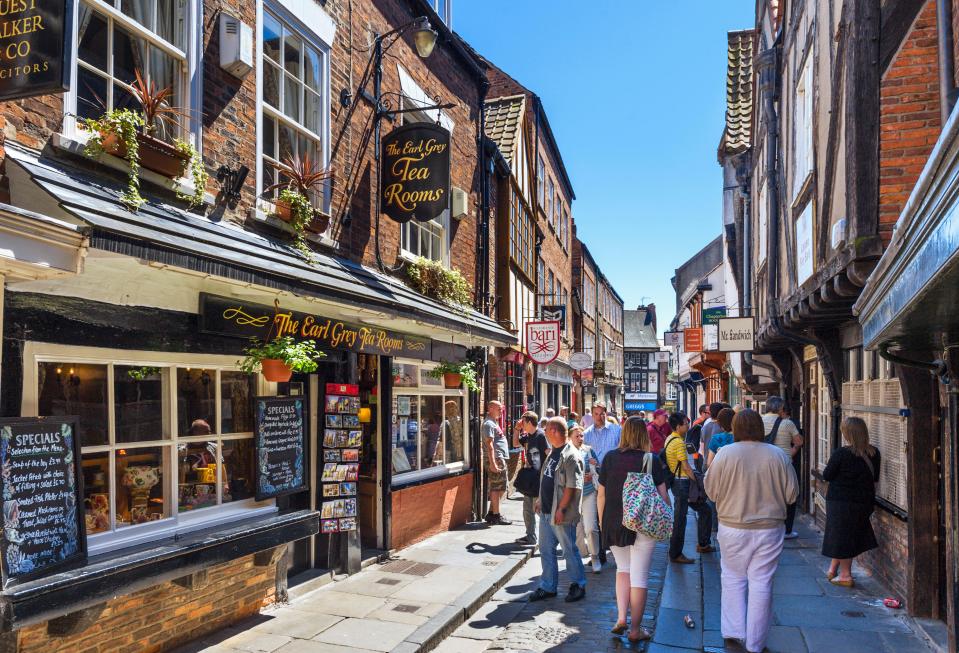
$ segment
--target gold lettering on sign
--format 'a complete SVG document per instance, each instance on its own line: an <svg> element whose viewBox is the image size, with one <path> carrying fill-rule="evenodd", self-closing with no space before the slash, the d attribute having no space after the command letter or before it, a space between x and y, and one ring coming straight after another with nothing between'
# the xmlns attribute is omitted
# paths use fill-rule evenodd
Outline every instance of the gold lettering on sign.
<svg viewBox="0 0 959 653"><path fill-rule="evenodd" d="M407 184L418 182L426 182L430 180L429 158L446 152L448 147L447 143L438 143L434 137L429 139L409 140L402 143L396 141L386 144L386 152L389 157L396 157L389 167L389 181L383 189L383 200L386 206L396 207L406 213L413 213L421 202L440 202L446 195L446 188L436 188L412 190L407 190Z"/></svg>
<svg viewBox="0 0 959 653"><path fill-rule="evenodd" d="M36 0L0 0L0 64L14 64L0 67L0 81L48 71L50 67L49 61L31 62L22 61L31 55L31 44L29 40L21 37L44 31L43 15L23 15L36 10Z"/></svg>

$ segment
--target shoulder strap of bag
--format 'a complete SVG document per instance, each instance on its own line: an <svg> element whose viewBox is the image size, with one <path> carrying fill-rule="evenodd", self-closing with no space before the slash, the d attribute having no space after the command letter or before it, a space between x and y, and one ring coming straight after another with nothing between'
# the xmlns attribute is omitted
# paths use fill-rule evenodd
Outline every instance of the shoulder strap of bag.
<svg viewBox="0 0 959 653"><path fill-rule="evenodd" d="M682 465L682 456L677 461L676 469L672 471L673 476L678 476L679 471ZM664 453L668 447L671 440L681 440L678 436L675 437L671 434L664 445Z"/></svg>
<svg viewBox="0 0 959 653"><path fill-rule="evenodd" d="M774 443L779 429L783 419L782 417L777 417L772 428L770 432L763 440L767 443Z"/></svg>

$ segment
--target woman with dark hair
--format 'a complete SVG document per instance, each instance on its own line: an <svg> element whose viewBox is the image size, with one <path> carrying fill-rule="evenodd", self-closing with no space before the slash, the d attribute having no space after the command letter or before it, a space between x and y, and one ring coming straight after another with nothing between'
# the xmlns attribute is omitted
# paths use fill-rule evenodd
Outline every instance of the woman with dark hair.
<svg viewBox="0 0 959 653"><path fill-rule="evenodd" d="M853 558L878 546L870 521L875 499L875 485L879 479L881 457L879 451L869 443L868 429L862 418L848 417L841 423L841 431L847 445L834 451L821 475L829 484L826 497L827 512L822 555L832 558L827 577L833 584L853 588L854 582L851 571Z"/></svg>
<svg viewBox="0 0 959 653"><path fill-rule="evenodd" d="M764 442L765 432L762 418L754 410L746 409L734 416L732 423L734 442L721 448L714 458L705 478L706 493L715 501L719 522L718 537L722 554L721 563L722 598L721 629L723 638L744 641L747 651L755 653L763 652L771 624L773 576L777 570L784 540L784 524L787 506L798 497L798 481L789 456L778 447Z"/></svg>
<svg viewBox="0 0 959 653"><path fill-rule="evenodd" d="M713 461L720 448L732 443L735 440L732 432L732 421L736 414L731 408L724 408L719 411L717 419L720 431L711 436L707 449L708 449L707 468Z"/></svg>
<svg viewBox="0 0 959 653"><path fill-rule="evenodd" d="M656 540L635 532L623 526L623 489L629 472L643 473L648 460L651 475L660 495L669 504L664 472L658 456L651 453L646 422L635 416L627 419L622 429L618 448L608 452L603 459L599 474L597 490L597 507L601 526L602 546L611 548L617 566L616 581L617 620L611 632L619 636L627 632L627 607L630 613L629 640L633 643L649 639L650 635L641 625L647 597L648 574Z"/></svg>

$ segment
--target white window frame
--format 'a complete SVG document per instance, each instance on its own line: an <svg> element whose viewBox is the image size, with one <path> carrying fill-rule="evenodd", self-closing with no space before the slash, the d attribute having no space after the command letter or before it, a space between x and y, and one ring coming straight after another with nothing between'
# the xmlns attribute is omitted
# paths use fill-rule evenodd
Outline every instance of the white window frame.
<svg viewBox="0 0 959 653"><path fill-rule="evenodd" d="M538 155L537 172L537 198L540 206L545 206L545 186L546 182L545 175L545 164L542 155Z"/></svg>
<svg viewBox="0 0 959 653"><path fill-rule="evenodd" d="M556 194L555 189L555 184L551 176L547 180L546 199L545 197L546 202L544 207L543 207L548 220L548 224L552 227L554 226L553 205L554 198Z"/></svg>
<svg viewBox="0 0 959 653"><path fill-rule="evenodd" d="M812 54L810 50L797 76L794 99L795 104L794 117L794 134L795 144L794 151L793 200L797 197L805 185L806 181L813 171L814 160L813 149L813 95L814 89L813 70L814 70Z"/></svg>
<svg viewBox="0 0 959 653"><path fill-rule="evenodd" d="M419 381L425 373L436 367L437 363L426 363L420 360L398 358L393 360L393 364L417 366L417 385L408 387L393 387L390 403L396 395L424 397L431 396L462 398L463 412L463 460L423 469L394 473L391 478L391 487L403 486L428 479L446 476L470 469L470 437L471 439L469 405L467 390L456 390L446 389L441 383L435 386L424 386ZM417 432L417 456L420 460L421 431ZM391 458L393 449L392 438L393 424L390 424ZM418 428L422 428L421 423Z"/></svg>
<svg viewBox="0 0 959 653"><path fill-rule="evenodd" d="M290 125L298 134L319 141L321 158L317 165L328 166L330 158L330 74L331 50L335 28L329 16L315 3L306 4L301 0L268 0L256 3L256 24L255 31L256 53L256 171L256 194L259 206L270 212L273 208L269 200L261 197L264 191L264 176L266 165L263 156L263 136L261 127L264 111L274 120L285 125ZM321 102L321 123L320 133L313 132L263 102L263 43L262 35L265 9L271 13L306 42L319 51L323 59ZM331 190L329 184L325 184L320 207L324 212L329 212L331 203Z"/></svg>
<svg viewBox="0 0 959 653"><path fill-rule="evenodd" d="M201 136L202 94L201 54L203 50L203 32L201 28L203 15L203 0L186 0L186 22L184 38L185 49L181 49L168 42L104 0L80 0L73 4L73 30L71 42L73 50L71 78L74 82L64 96L63 134L69 138L84 142L91 136L77 124L78 68L84 66L79 61L78 53L80 4L87 4L116 25L121 27L137 37L145 39L152 45L178 60L185 69L180 74L177 103L188 108L190 117L182 121L179 138L192 143L197 151L202 154L202 140ZM113 49L111 29L108 47L111 53Z"/></svg>
<svg viewBox="0 0 959 653"><path fill-rule="evenodd" d="M170 425L169 437L158 441L130 443L130 448L149 447L167 447L172 451L170 469L163 469L170 504L170 516L154 522L128 526L120 530L87 535L88 553L94 555L158 540L255 516L277 512L275 500L257 502L252 498L191 511L179 512L177 475L172 468L175 460L177 444L205 440L200 436L177 436L175 422ZM66 345L29 341L24 344L23 358L24 364L21 416L38 415L38 365L45 362L65 362L106 366L108 370L107 383L108 429L112 433L115 427L114 385L111 381L113 368L125 365L167 367L174 376L177 368L188 367L232 371L239 371L235 356L162 352L117 350L105 348ZM177 414L175 382L171 382L165 410L174 421ZM111 465L110 499L112 524L115 514L117 485L115 465ZM116 449L116 444L82 446L84 454ZM253 435L216 433L216 440L249 439ZM270 386L258 376L257 394L269 394ZM216 383L215 404L220 411L220 384ZM222 466L218 466L218 473L222 473Z"/></svg>

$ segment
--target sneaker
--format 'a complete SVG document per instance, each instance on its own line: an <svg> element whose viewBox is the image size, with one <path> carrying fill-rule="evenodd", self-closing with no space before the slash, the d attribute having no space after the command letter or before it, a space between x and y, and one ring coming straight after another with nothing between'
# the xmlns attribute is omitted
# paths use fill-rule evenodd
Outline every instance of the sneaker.
<svg viewBox="0 0 959 653"><path fill-rule="evenodd" d="M592 564L592 570L594 574L599 574L602 569L602 564L598 559L593 559Z"/></svg>
<svg viewBox="0 0 959 653"><path fill-rule="evenodd" d="M509 520L505 519L501 514L493 514L487 519L487 523L491 525L498 525L507 526L513 523Z"/></svg>
<svg viewBox="0 0 959 653"><path fill-rule="evenodd" d="M555 592L549 592L541 588L537 588L529 597L529 602L534 602L543 600L549 598L555 598L558 594Z"/></svg>
<svg viewBox="0 0 959 653"><path fill-rule="evenodd" d="M492 523L492 521L494 514L491 512L486 512L488 513L484 516L483 520L488 523Z"/></svg>
<svg viewBox="0 0 959 653"><path fill-rule="evenodd" d="M585 587L579 585L573 582L570 586L568 594L565 598L565 602L575 602L584 598L586 593L585 591Z"/></svg>
<svg viewBox="0 0 959 653"><path fill-rule="evenodd" d="M787 540L797 539L799 537L799 533L795 531L791 531L793 532L787 533L784 535L784 539Z"/></svg>
<svg viewBox="0 0 959 653"><path fill-rule="evenodd" d="M522 536L524 537L517 538L514 542L518 544L524 545L536 545L536 540L528 536Z"/></svg>

